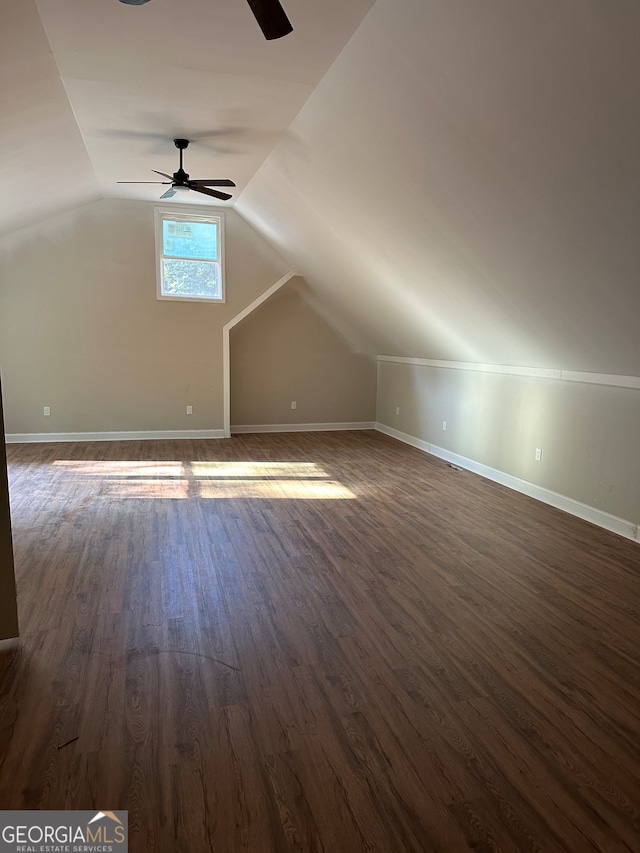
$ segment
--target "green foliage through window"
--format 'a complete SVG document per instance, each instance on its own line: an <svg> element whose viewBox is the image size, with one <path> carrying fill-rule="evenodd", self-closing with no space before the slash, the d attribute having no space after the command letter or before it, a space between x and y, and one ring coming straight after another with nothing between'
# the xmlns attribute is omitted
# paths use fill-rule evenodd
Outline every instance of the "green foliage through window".
<svg viewBox="0 0 640 853"><path fill-rule="evenodd" d="M222 273L222 217L215 215L205 217L193 214L172 214L156 210L159 258L159 298L166 298L223 301L224 295Z"/></svg>
<svg viewBox="0 0 640 853"><path fill-rule="evenodd" d="M221 290L219 276L219 263L201 261L163 258L162 270L163 294L170 295L192 297L197 296L202 298L221 299Z"/></svg>

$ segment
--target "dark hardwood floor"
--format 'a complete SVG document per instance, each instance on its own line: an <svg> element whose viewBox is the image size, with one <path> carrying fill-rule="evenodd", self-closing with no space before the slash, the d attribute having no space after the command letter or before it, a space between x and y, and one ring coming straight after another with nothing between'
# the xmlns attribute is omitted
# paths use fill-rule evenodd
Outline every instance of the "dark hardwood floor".
<svg viewBox="0 0 640 853"><path fill-rule="evenodd" d="M128 809L132 851L244 853L457 853L471 850L486 853L636 853L640 848L640 546L421 453L377 433L242 435L223 441L140 442L9 446L8 451L22 637L0 645L0 808Z"/></svg>

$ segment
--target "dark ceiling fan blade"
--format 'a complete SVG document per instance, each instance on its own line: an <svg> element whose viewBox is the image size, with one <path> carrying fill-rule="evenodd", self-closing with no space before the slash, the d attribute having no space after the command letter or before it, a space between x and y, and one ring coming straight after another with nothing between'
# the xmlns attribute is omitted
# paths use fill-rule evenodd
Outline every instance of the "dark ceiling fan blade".
<svg viewBox="0 0 640 853"><path fill-rule="evenodd" d="M234 182L228 179L212 179L208 180L202 179L190 179L189 182L190 185L201 186L235 187L236 185Z"/></svg>
<svg viewBox="0 0 640 853"><path fill-rule="evenodd" d="M189 144L189 140L181 137L173 140L180 153L180 164L178 170L172 175L153 169L152 172L168 179L164 181L118 181L119 184L151 184L170 185L169 189L160 196L161 199L168 199L173 197L177 190L190 190L204 194L223 201L231 199L231 194L210 189L214 186L223 187L236 187L235 183L229 179L199 179L189 180L189 174L183 169L183 153Z"/></svg>
<svg viewBox="0 0 640 853"><path fill-rule="evenodd" d="M280 0L247 0L250 7L264 35L267 40L272 40L280 38L292 32L293 28L279 1Z"/></svg>
<svg viewBox="0 0 640 853"><path fill-rule="evenodd" d="M280 38L292 32L293 28L279 1L280 0L247 0L248 3L264 35L267 40L272 40ZM119 0L126 5L142 5L150 1L148 0Z"/></svg>
<svg viewBox="0 0 640 853"><path fill-rule="evenodd" d="M227 200L233 197L229 194L225 193L203 187L192 186L193 191L199 192L216 198L222 200Z"/></svg>

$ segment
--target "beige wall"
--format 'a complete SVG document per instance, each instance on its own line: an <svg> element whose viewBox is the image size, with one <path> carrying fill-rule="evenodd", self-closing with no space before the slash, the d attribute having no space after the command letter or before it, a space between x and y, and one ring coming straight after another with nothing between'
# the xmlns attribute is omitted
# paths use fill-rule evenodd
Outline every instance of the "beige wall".
<svg viewBox="0 0 640 853"><path fill-rule="evenodd" d="M6 463L4 439L4 427L2 413L2 392L0 386L0 639L17 636L18 628L12 543Z"/></svg>
<svg viewBox="0 0 640 853"><path fill-rule="evenodd" d="M0 363L4 372L6 433L80 432L134 430L194 430L223 429L222 327L287 272L290 267L234 210L225 210L227 302L221 305L156 300L154 232L154 204L103 199L0 240ZM51 407L51 417L43 417L43 406ZM193 405L193 416L186 416L186 404Z"/></svg>
<svg viewBox="0 0 640 853"><path fill-rule="evenodd" d="M636 390L555 380L510 376L380 361L378 368L377 421L419 439L636 524L640 523L640 392ZM542 462L535 462L535 448L542 448ZM441 428L444 420L448 423L446 431Z"/></svg>
<svg viewBox="0 0 640 853"><path fill-rule="evenodd" d="M299 278L295 278L230 331L231 381L231 425L269 425L277 424L366 422L375 420L376 372L375 360L370 356L353 352L350 346L316 311L305 299L305 282ZM291 410L291 401L296 401L297 409Z"/></svg>

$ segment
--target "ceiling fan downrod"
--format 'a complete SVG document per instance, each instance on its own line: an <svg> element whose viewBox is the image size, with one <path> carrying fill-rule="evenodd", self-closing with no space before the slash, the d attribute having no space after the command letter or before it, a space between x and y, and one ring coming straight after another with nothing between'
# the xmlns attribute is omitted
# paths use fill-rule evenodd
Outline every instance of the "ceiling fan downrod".
<svg viewBox="0 0 640 853"><path fill-rule="evenodd" d="M186 182L188 181L189 175L183 170L183 151L189 146L189 140L181 138L174 139L175 146L179 149L179 168L174 177L178 180Z"/></svg>

